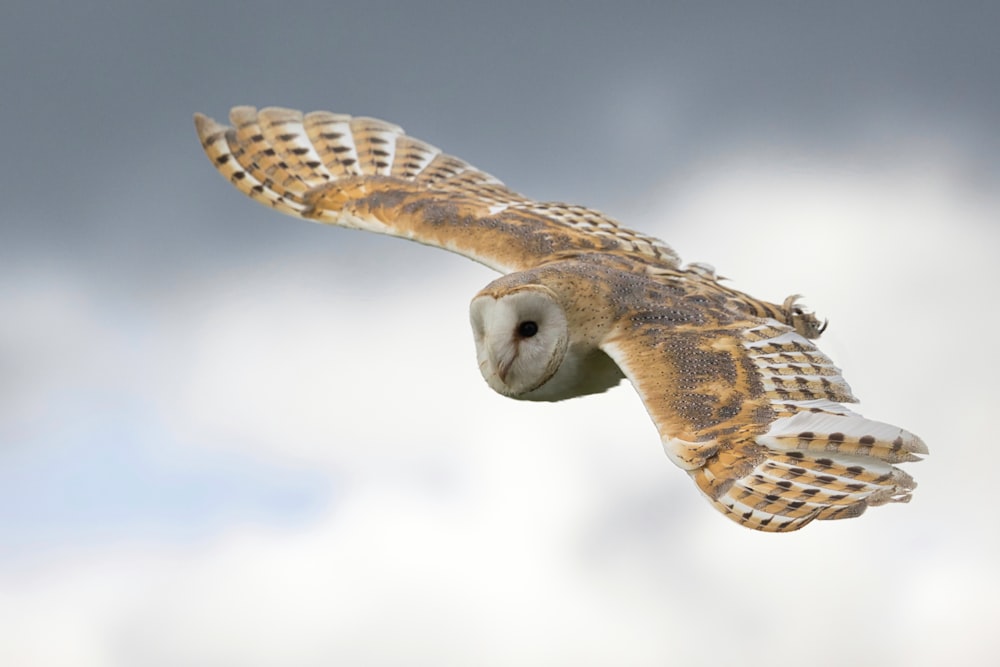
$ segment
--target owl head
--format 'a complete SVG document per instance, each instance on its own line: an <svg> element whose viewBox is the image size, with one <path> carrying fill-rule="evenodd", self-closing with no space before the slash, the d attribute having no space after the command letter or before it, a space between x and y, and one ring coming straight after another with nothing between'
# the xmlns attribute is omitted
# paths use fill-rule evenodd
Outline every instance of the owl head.
<svg viewBox="0 0 1000 667"><path fill-rule="evenodd" d="M565 313L555 293L546 286L538 284L526 284L505 288L494 284L481 292L471 302L470 315L481 373L489 385L500 394L516 398L526 398L541 388L555 376L565 358L569 339L569 327Z"/></svg>

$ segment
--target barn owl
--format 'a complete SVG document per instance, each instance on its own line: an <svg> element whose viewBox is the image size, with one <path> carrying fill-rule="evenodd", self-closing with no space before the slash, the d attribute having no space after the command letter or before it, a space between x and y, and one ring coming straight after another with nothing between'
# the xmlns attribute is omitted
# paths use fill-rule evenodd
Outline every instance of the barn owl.
<svg viewBox="0 0 1000 667"><path fill-rule="evenodd" d="M723 514L746 527L771 532L796 530L816 519L859 517L869 506L909 501L915 480L893 464L919 460L928 451L921 439L906 430L862 417L843 405L856 401L837 367L811 343L826 327L790 297L780 305L757 300L722 283L707 264L682 265L677 254L660 240L632 231L599 212L579 206L534 201L505 187L497 178L404 133L401 127L376 119L328 113L242 106L231 109L231 128L196 113L195 124L204 149L215 168L244 194L281 212L312 221L402 237L462 254L504 274L472 298L470 316L479 367L488 385L502 395L521 400L554 401L606 391L626 377L639 393L670 459L691 476L700 492Z"/></svg>

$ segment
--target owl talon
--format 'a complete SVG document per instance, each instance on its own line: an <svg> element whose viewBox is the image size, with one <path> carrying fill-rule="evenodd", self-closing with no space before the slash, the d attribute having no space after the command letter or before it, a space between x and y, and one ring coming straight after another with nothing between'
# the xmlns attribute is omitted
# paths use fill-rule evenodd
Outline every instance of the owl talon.
<svg viewBox="0 0 1000 667"><path fill-rule="evenodd" d="M822 322L811 312L803 308L798 302L802 295L796 294L786 298L783 304L786 320L798 333L806 338L813 339L818 338L826 329L829 321L825 318Z"/></svg>

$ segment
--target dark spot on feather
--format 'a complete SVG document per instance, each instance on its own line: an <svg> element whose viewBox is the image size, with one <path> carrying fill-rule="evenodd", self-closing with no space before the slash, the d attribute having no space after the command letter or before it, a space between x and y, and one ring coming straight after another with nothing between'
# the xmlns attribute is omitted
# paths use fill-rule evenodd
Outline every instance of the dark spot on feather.
<svg viewBox="0 0 1000 667"><path fill-rule="evenodd" d="M801 439L809 440L813 439L815 434L813 432L809 431L804 431L806 432L802 432L797 436Z"/></svg>
<svg viewBox="0 0 1000 667"><path fill-rule="evenodd" d="M843 442L845 438L844 434L839 432L836 432L829 434L828 439L833 442Z"/></svg>
<svg viewBox="0 0 1000 667"><path fill-rule="evenodd" d="M870 445L874 444L876 440L873 436L869 435L865 435L860 438L859 442L864 445Z"/></svg>

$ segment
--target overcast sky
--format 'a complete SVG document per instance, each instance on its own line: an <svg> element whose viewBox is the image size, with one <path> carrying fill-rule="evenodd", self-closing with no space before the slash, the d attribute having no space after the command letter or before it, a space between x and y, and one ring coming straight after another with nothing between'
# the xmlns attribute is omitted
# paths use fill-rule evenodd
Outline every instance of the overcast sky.
<svg viewBox="0 0 1000 667"><path fill-rule="evenodd" d="M6 130L0 173L0 648L0 663L12 665L629 664L900 664L981 663L997 655L999 528L989 505L997 361L991 350L1000 246L1000 6L988 2L686 3L249 2L39 2L10 10L0 26L0 121ZM774 302L796 292L832 323L820 344L844 370L867 416L909 428L927 440L933 456L907 468L921 484L910 505L874 509L860 520L814 525L789 537L753 534L720 517L663 454L654 428L630 386L557 405L524 404L496 396L479 377L467 317L468 300L495 275L462 258L407 242L293 221L244 198L215 173L201 152L190 117L197 110L220 119L237 103L378 116L482 168L528 196L590 205L671 244L686 261L709 261L737 287Z"/></svg>

